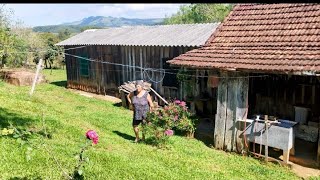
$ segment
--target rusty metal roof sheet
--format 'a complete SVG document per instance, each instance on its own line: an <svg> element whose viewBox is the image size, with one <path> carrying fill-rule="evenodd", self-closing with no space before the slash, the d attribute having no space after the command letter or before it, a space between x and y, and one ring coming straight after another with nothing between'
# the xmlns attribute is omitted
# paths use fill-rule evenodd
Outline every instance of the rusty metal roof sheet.
<svg viewBox="0 0 320 180"><path fill-rule="evenodd" d="M103 29L88 30L78 34L70 38L56 44L60 46L73 45L116 45L139 46L199 46L204 45L219 24L220 23L204 23L202 24L185 24L167 25L145 26L130 26L113 28Z"/></svg>
<svg viewBox="0 0 320 180"><path fill-rule="evenodd" d="M320 71L320 4L251 4L247 5L237 5L224 21L210 37L207 44L200 48L189 51L167 62L174 65L187 66L197 68L209 68L268 71L293 72L301 72L306 71L315 73Z"/></svg>

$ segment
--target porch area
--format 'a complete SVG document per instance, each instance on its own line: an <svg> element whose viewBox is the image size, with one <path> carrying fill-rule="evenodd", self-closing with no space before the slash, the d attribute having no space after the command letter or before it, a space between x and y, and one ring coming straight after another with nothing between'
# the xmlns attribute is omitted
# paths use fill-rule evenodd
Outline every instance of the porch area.
<svg viewBox="0 0 320 180"><path fill-rule="evenodd" d="M267 150L268 156L276 160L280 160L286 164L295 163L306 167L319 168L320 164L319 122L320 118L319 110L320 106L320 82L318 77L314 76L289 75L281 74L266 74L231 72L222 72L220 77L225 77L219 83L217 97L217 113L215 118L214 141L214 147L228 151L235 151L241 153L249 152L255 156L264 157ZM282 126L278 124L282 121L285 121L293 125L287 126ZM268 121L268 126L265 125Z"/></svg>

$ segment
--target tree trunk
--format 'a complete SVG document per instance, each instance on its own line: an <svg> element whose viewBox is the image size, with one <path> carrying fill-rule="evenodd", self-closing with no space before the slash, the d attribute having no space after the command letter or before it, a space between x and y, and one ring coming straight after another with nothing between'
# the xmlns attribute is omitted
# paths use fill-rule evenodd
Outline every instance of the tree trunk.
<svg viewBox="0 0 320 180"><path fill-rule="evenodd" d="M47 63L47 59L45 59L45 66L46 70L48 67Z"/></svg>

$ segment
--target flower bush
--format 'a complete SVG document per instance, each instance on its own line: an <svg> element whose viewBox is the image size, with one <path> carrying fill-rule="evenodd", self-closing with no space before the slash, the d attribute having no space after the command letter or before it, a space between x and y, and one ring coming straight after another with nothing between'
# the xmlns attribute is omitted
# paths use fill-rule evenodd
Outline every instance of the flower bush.
<svg viewBox="0 0 320 180"><path fill-rule="evenodd" d="M145 133L150 136L150 137L156 145L165 145L168 139L168 137L173 135L173 130L181 132L192 138L195 130L195 123L197 120L193 115L188 109L185 102L180 100L176 100L161 108L159 108L148 113L147 118L148 123L143 127Z"/></svg>
<svg viewBox="0 0 320 180"><path fill-rule="evenodd" d="M91 130L89 130L88 132L87 130L86 137L90 140L92 140L93 144L97 144L98 142L98 138L99 140L98 135L95 131Z"/></svg>
<svg viewBox="0 0 320 180"><path fill-rule="evenodd" d="M84 162L88 162L89 160L89 158L88 157L84 157L84 153L88 148L88 147L98 143L99 137L97 133L93 130L88 130L85 135L86 135L86 139L87 138L85 143L82 147L79 154L77 156L76 154L76 159L78 159L78 161L77 165L76 165L72 175L72 179L83 179L83 172L81 168L85 167L84 166Z"/></svg>

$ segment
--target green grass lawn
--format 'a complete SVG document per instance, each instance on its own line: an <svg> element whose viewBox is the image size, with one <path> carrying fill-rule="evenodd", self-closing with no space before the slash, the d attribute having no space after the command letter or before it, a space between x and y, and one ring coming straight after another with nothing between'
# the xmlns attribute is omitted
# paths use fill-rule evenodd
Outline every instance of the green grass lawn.
<svg viewBox="0 0 320 180"><path fill-rule="evenodd" d="M17 87L0 81L0 124L2 128L7 127L9 121L15 126L41 130L43 126L42 113L44 113L44 121L53 138L49 139L39 136L29 139L33 146L39 146L31 151L31 160L26 160L26 146L21 146L13 137L0 136L0 179L18 179L22 178L35 179L63 179L62 173L51 156L56 158L69 173L76 164L75 154L80 151L80 146L85 140L84 133L90 129L96 130L100 137L99 143L88 150L86 154L90 159L83 170L85 179L213 179L300 179L287 168L270 163L266 164L253 158L216 150L208 147L202 141L177 136L173 136L170 140L169 149L160 149L141 143L137 144L133 143L134 135L131 125L132 112L108 102L82 96L69 91L64 87L66 78L65 71L61 70L53 70L50 76L50 70L44 70L45 74L50 83L38 85L33 96L29 98L30 87ZM51 151L50 155L40 143L45 143L47 148Z"/></svg>

